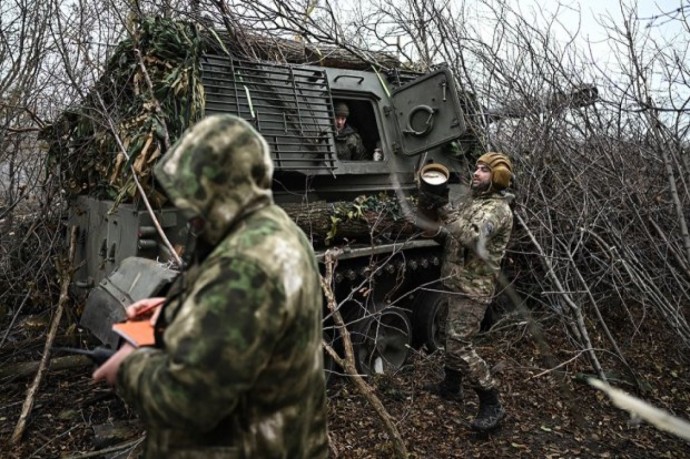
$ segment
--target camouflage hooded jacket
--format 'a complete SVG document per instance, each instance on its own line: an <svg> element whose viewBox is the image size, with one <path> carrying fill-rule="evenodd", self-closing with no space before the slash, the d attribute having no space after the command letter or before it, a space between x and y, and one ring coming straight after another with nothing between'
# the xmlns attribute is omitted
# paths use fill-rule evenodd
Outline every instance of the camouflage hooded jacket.
<svg viewBox="0 0 690 459"><path fill-rule="evenodd" d="M360 135L353 128L348 125L346 125L342 131L335 136L337 156L341 160L355 160L355 161L367 159L367 154Z"/></svg>
<svg viewBox="0 0 690 459"><path fill-rule="evenodd" d="M125 359L118 373L117 389L126 402L135 409L147 427L146 458L322 458L327 456L326 399L322 349L322 298L317 265L312 248L303 233L280 208L273 204L270 188L273 167L265 141L244 121L229 115L207 117L186 134L156 166L155 175L176 206L190 216L202 216L207 223L200 237L214 249L185 275L181 294L167 298L163 313L168 324L163 335L163 349L139 349Z"/></svg>
<svg viewBox="0 0 690 459"><path fill-rule="evenodd" d="M508 203L514 197L506 192L494 193L476 195L460 205L458 209L451 210L444 218L440 236L445 241L444 260L441 272L444 285L451 290L462 292L482 302L489 302L493 294L496 280L504 253L512 231L513 215Z"/></svg>

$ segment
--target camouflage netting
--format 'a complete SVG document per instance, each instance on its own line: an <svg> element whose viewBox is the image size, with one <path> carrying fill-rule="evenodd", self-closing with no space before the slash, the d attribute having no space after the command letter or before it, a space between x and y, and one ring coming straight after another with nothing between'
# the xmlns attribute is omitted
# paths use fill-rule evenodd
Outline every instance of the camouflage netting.
<svg viewBox="0 0 690 459"><path fill-rule="evenodd" d="M151 18L144 20L133 36L118 44L101 77L83 103L68 110L44 134L50 145L49 154L61 177L64 188L70 196L88 195L101 199L131 200L136 194L129 165L132 165L148 194L155 198L150 168L185 128L200 118L204 108L204 93L200 80L199 57L204 48L205 43L197 27L191 24ZM123 147L127 153L127 158L122 152Z"/></svg>
<svg viewBox="0 0 690 459"><path fill-rule="evenodd" d="M298 225L317 246L356 241L360 243L383 243L398 242L421 231L408 221L404 216L417 206L417 196L407 196L403 207L397 198L385 193L380 193L375 195L359 195L351 201L330 202L320 201L308 204L298 203L281 205Z"/></svg>
<svg viewBox="0 0 690 459"><path fill-rule="evenodd" d="M43 138L48 141L50 162L58 172L68 196L88 195L98 199L110 199L125 203L136 199L137 192L132 177L131 165L150 199L156 204L162 197L155 190L150 170L156 161L185 129L203 116L205 104L204 88L201 81L200 60L202 53L212 48L246 60L302 63L313 62L343 68L370 68L370 64L342 49L324 46L309 45L301 42L255 35L243 30L235 30L231 33L210 31L196 24L157 18L144 18L131 37L121 42L114 51L99 80L82 103L67 110L43 132ZM380 53L371 57L383 69L400 68L400 63L388 55Z"/></svg>
<svg viewBox="0 0 690 459"><path fill-rule="evenodd" d="M44 130L43 136L49 143L49 159L69 197L86 195L99 199L113 200L119 203L136 201L138 194L132 175L134 171L153 206L161 206L166 199L156 188L151 172L153 166L183 131L203 116L205 103L200 64L202 53L209 51L228 53L244 60L301 63L314 62L335 67L353 69L371 68L370 64L343 49L257 35L244 30L235 30L231 33L210 31L197 24L156 18L145 18L138 26L133 35L118 45L96 84L82 103L65 111L57 121ZM390 197L362 196L355 201L333 204L319 203L314 213L302 205L295 206L291 215L315 241L329 243L334 241L394 237L412 234L416 229L403 223L402 214ZM371 58L383 69L400 69L400 63L389 56L379 53Z"/></svg>

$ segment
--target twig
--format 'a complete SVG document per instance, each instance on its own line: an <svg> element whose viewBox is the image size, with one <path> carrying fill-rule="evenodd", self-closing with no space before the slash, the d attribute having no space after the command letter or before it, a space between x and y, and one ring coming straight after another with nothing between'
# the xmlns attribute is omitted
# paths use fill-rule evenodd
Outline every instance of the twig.
<svg viewBox="0 0 690 459"><path fill-rule="evenodd" d="M0 381L4 383L28 376L34 373L40 367L40 361L29 361L4 366L0 371ZM71 355L69 356L50 358L48 369L53 370L60 370L88 366L94 364L89 357L81 355Z"/></svg>
<svg viewBox="0 0 690 459"><path fill-rule="evenodd" d="M138 48L134 49L142 74L144 75L147 86L151 94L151 98L156 112L159 116L159 121L163 126L164 138L163 140L166 151L170 148L170 142L169 133L165 119L165 114L162 109L158 100L155 96L154 87L143 59L141 52Z"/></svg>
<svg viewBox="0 0 690 459"><path fill-rule="evenodd" d="M6 330L0 343L0 349L2 348L13 326L23 307L27 300L31 294L31 290L29 289L23 299L21 303L14 314L11 321Z"/></svg>
<svg viewBox="0 0 690 459"><path fill-rule="evenodd" d="M12 319L10 324L7 329L0 344L0 349L2 348L8 336L15 321L24 305L28 299L31 295L32 291L30 289L26 294L20 305L14 315ZM50 259L50 257L44 257L44 258L36 272L42 272L44 267Z"/></svg>
<svg viewBox="0 0 690 459"><path fill-rule="evenodd" d="M588 350L580 350L575 356L570 359L566 361L562 362L556 366L543 371L535 375L529 377L526 381L528 381L540 377L544 375L552 372L564 366L578 358Z"/></svg>
<svg viewBox="0 0 690 459"><path fill-rule="evenodd" d="M129 166L132 173L132 178L150 217L155 228L161 240L177 263L178 267L182 268L183 262L170 242L158 220L140 181L139 180L136 171L132 165ZM111 133L116 141L121 152L128 161L130 158L124 145L113 123L112 118L108 116L107 119ZM100 94L96 91L96 95L105 113L107 113L107 107Z"/></svg>
<svg viewBox="0 0 690 459"><path fill-rule="evenodd" d="M690 279L690 269L687 264L686 260L681 257L678 251L674 246L667 236L657 223L652 217L648 216L646 219L649 224L655 229L657 233L663 240L664 246L668 248L670 252L676 260L680 267L684 272L686 276Z"/></svg>
<svg viewBox="0 0 690 459"><path fill-rule="evenodd" d="M357 371L352 343L350 336L340 312L336 307L336 302L331 286L333 278L334 265L340 252L336 250L328 250L325 255L326 274L321 279L322 287L327 300L327 305L332 314L343 342L345 353L345 358L340 357L330 345L325 346L327 352L333 357L337 364L341 366L352 379L359 391L371 405L390 436L395 453L395 457L401 459L409 457L401 435L390 415L386 410L379 398L374 394L374 390Z"/></svg>
<svg viewBox="0 0 690 459"><path fill-rule="evenodd" d="M567 294L560 280L553 270L552 264L532 231L519 213L515 211L515 217L524 229L533 245L537 249L539 256L547 271L546 275L551 278L557 291L559 291L564 301L568 305L575 316L575 324L584 342L584 348L588 355L594 369L602 380L606 381L605 373L593 348L581 309L575 302L570 295Z"/></svg>
<svg viewBox="0 0 690 459"><path fill-rule="evenodd" d="M28 417L31 413L34 404L34 400L49 361L52 344L56 335L64 307L68 300L69 286L71 278L71 267L73 262L76 249L77 233L78 235L77 227L72 227L70 237L69 253L66 265L62 270L60 295L56 312L53 318L46 341L42 358L37 372L32 383L27 392L27 396L23 405L21 413L10 441L11 445L15 446L19 444L23 435Z"/></svg>
<svg viewBox="0 0 690 459"><path fill-rule="evenodd" d="M131 447L133 449L145 439L145 435L140 438L108 448L74 456L70 456L62 459L83 459L102 456L112 453L127 449Z"/></svg>
<svg viewBox="0 0 690 459"><path fill-rule="evenodd" d="M609 328L602 314L598 304L588 284L577 265L570 251L565 248L565 251L573 267L575 274L581 283L586 294L589 299L601 326L605 334L619 358L626 367L633 378L637 381L637 378L614 337ZM587 231L583 228L580 228L582 232Z"/></svg>
<svg viewBox="0 0 690 459"><path fill-rule="evenodd" d="M53 442L63 437L79 427L81 427L79 425L75 425L53 438L49 440L32 453L28 458L29 459L36 457L37 454L44 449Z"/></svg>

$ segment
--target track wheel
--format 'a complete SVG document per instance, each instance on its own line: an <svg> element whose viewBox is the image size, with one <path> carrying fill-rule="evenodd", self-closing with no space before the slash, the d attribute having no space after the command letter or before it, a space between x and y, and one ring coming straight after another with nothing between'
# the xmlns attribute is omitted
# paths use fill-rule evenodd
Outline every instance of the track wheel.
<svg viewBox="0 0 690 459"><path fill-rule="evenodd" d="M415 301L413 307L413 319L415 338L415 342L419 345L424 345L429 353L445 348L445 329L447 314L447 305L444 300L444 296L440 292L424 291Z"/></svg>
<svg viewBox="0 0 690 459"><path fill-rule="evenodd" d="M406 361L410 349L412 332L409 319L405 310L395 307L388 307L374 314L359 323L357 328L354 351L359 369L362 373L370 375L388 373L392 373L399 369Z"/></svg>

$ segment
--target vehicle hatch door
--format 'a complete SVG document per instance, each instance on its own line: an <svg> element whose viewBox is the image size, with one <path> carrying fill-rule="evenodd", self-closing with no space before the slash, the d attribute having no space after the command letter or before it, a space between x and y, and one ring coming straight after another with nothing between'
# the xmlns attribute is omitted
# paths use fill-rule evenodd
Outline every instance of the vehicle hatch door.
<svg viewBox="0 0 690 459"><path fill-rule="evenodd" d="M406 155L415 155L444 143L451 141L461 136L466 130L464 118L458 97L453 76L449 69L441 69L413 81L393 92L391 96L395 122L399 137L396 142L395 149Z"/></svg>

